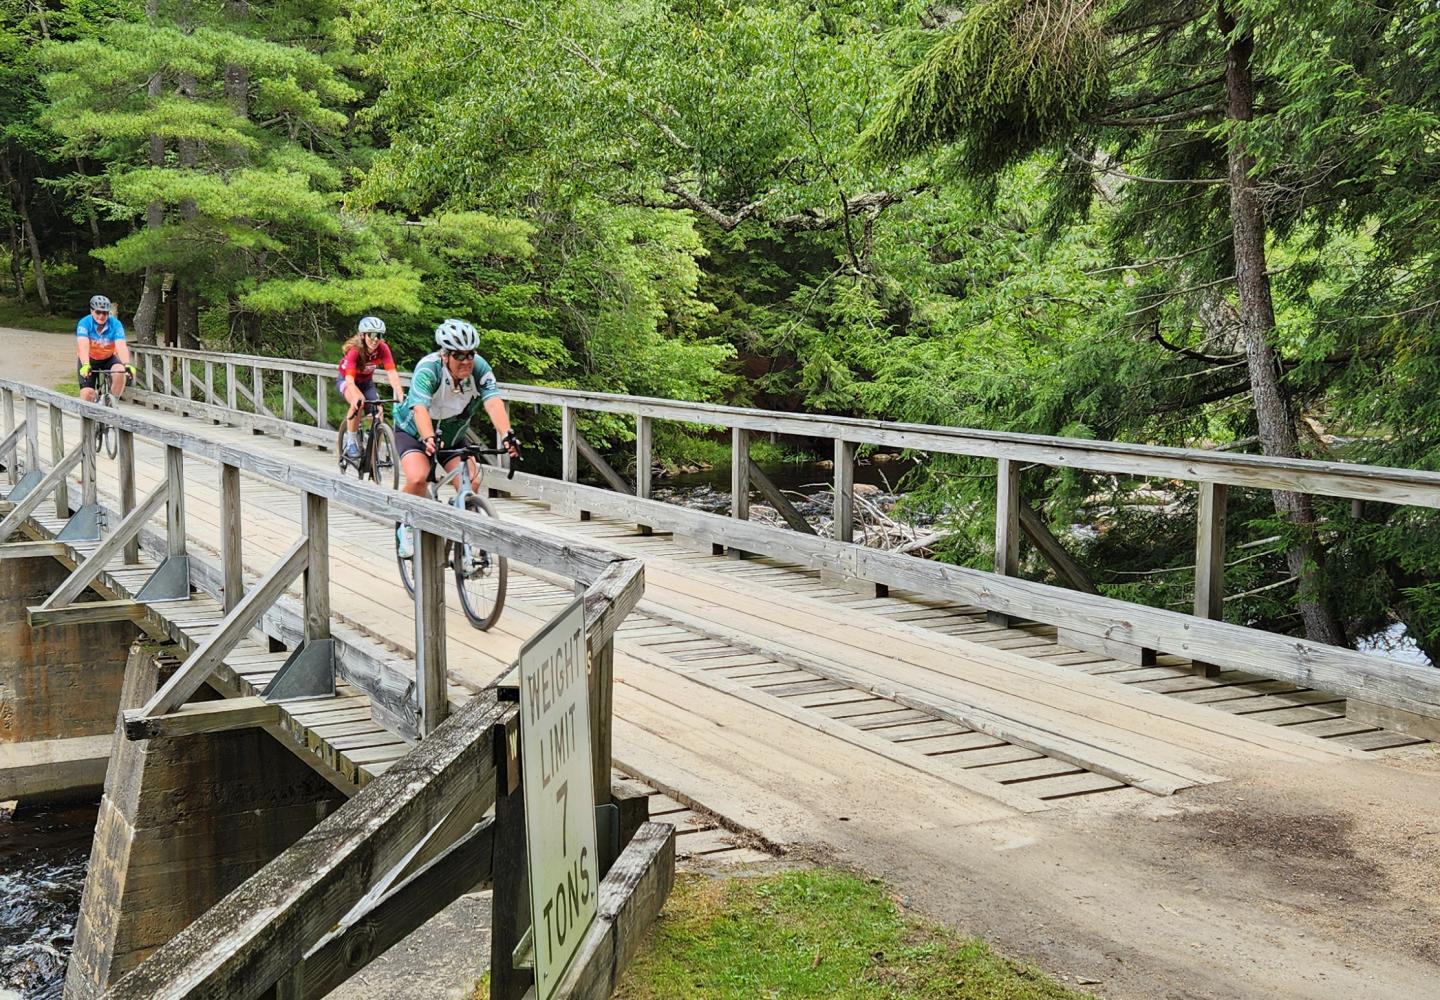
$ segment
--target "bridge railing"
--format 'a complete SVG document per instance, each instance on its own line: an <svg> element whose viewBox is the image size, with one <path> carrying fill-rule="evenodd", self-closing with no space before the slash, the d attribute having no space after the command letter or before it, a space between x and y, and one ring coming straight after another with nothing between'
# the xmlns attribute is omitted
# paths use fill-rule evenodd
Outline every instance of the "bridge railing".
<svg viewBox="0 0 1440 1000"><path fill-rule="evenodd" d="M849 578L957 598L987 609L996 619L1025 618L1057 625L1062 643L1150 662L1156 650L1191 657L1199 670L1242 669L1353 698L1357 708L1379 704L1402 711L1388 722L1404 729L1413 716L1433 720L1411 729L1431 733L1440 711L1440 672L1394 660L1223 623L1226 495L1230 486L1290 491L1440 509L1440 473L1327 462L772 411L502 383L505 399L560 409L563 454L560 480L520 473L503 488L568 510L593 511L650 528L706 539L718 549L771 554ZM1025 464L1194 482L1199 491L1193 615L1102 598L1019 493L1019 474ZM994 572L987 573L853 545L853 479L856 448L864 444L987 459L998 464ZM320 416L313 425L222 405L212 391L206 400L195 399L205 382L190 369L224 367L242 384L278 372L293 394L298 377L334 380L336 369L323 363L164 348L141 348L151 403L328 447L335 441ZM649 500L652 430L655 419L729 428L733 449L730 518ZM756 432L832 440L835 454L834 538L817 537L749 458L749 441ZM636 481L632 484L610 467L578 431L577 416L587 411L627 415L635 421ZM1024 532L1069 588L1019 578L1019 538ZM753 487L772 500L795 530L778 529L749 521L749 497ZM599 489L578 483L580 458L594 465L611 488Z"/></svg>

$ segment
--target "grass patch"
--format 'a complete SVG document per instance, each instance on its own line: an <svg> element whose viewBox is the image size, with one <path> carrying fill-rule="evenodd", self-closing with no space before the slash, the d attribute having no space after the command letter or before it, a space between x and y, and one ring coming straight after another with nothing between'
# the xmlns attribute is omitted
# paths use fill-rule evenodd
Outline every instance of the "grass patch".
<svg viewBox="0 0 1440 1000"><path fill-rule="evenodd" d="M877 1000L1076 1000L1089 995L1068 990L1035 970L994 954L983 941L966 939L907 915L891 900L883 884L822 867L761 878L714 879L681 874L645 949L625 974L615 995L626 1000L676 1000L700 996L711 998L873 998Z"/></svg>
<svg viewBox="0 0 1440 1000"><path fill-rule="evenodd" d="M38 303L33 301L23 306L11 297L0 297L0 326L56 333L73 333L79 316L67 317L56 314L47 315L41 311Z"/></svg>

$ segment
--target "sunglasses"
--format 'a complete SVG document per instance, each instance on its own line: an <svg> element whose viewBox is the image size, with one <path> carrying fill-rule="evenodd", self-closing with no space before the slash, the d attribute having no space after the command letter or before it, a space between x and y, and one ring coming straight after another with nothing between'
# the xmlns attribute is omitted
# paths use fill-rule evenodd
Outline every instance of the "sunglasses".
<svg viewBox="0 0 1440 1000"><path fill-rule="evenodd" d="M475 351L450 351L450 357L461 362L474 360Z"/></svg>
<svg viewBox="0 0 1440 1000"><path fill-rule="evenodd" d="M97 316L108 316L110 312L103 310L92 310L92 313Z"/></svg>

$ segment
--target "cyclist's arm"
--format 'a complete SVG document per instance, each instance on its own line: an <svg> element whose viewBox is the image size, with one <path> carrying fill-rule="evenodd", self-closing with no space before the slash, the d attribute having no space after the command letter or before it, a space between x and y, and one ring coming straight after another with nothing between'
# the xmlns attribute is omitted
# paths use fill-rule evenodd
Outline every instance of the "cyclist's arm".
<svg viewBox="0 0 1440 1000"><path fill-rule="evenodd" d="M398 372L394 367L386 368L387 378L392 389L393 396L396 403L403 401L404 397L404 392Z"/></svg>
<svg viewBox="0 0 1440 1000"><path fill-rule="evenodd" d="M435 435L435 428L427 407L422 405L415 405L410 411L415 424L418 439L423 443L429 438Z"/></svg>
<svg viewBox="0 0 1440 1000"><path fill-rule="evenodd" d="M502 398L498 396L494 396L484 401L484 407L496 429L502 437L510 432L511 426L506 407Z"/></svg>
<svg viewBox="0 0 1440 1000"><path fill-rule="evenodd" d="M89 363L90 340L86 332L77 324L76 336L77 344L77 356L81 365Z"/></svg>
<svg viewBox="0 0 1440 1000"><path fill-rule="evenodd" d="M114 342L114 349L122 364L128 367L131 363L131 359L127 344L122 334Z"/></svg>

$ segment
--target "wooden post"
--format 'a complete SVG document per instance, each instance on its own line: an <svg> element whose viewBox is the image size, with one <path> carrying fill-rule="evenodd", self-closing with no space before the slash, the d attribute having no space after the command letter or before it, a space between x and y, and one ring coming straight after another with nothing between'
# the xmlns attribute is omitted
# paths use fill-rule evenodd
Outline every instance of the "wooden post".
<svg viewBox="0 0 1440 1000"><path fill-rule="evenodd" d="M571 483L578 482L578 473L577 410L567 405L562 405L562 480Z"/></svg>
<svg viewBox="0 0 1440 1000"><path fill-rule="evenodd" d="M590 654L590 723L592 746L594 799L597 806L608 804L611 800L613 692L613 640L609 640Z"/></svg>
<svg viewBox="0 0 1440 1000"><path fill-rule="evenodd" d="M489 997L493 1000L521 1000L533 982L533 970L515 968L512 955L530 924L524 804L518 769L505 766L506 758L499 752L508 743L505 726L496 725L497 796L495 806L495 837L493 849L492 885L491 970Z"/></svg>
<svg viewBox="0 0 1440 1000"><path fill-rule="evenodd" d="M154 391L155 380L154 369L154 355L147 351L144 357L145 365L145 386L147 390Z"/></svg>
<svg viewBox="0 0 1440 1000"><path fill-rule="evenodd" d="M731 430L732 449L731 468L731 517L740 520L749 520L749 497L750 487L749 464L749 429L734 426Z"/></svg>
<svg viewBox="0 0 1440 1000"><path fill-rule="evenodd" d="M3 389L3 428L4 436L8 436L16 427L15 405L13 389ZM17 443L15 451L8 457L4 458L7 480L9 485L14 486L18 480L18 468L20 461L21 450Z"/></svg>
<svg viewBox="0 0 1440 1000"><path fill-rule="evenodd" d="M302 504L302 530L308 541L308 556L303 585L305 638L307 642L329 639L331 614L329 576L329 563L328 502L324 496L306 492Z"/></svg>
<svg viewBox="0 0 1440 1000"><path fill-rule="evenodd" d="M263 370L258 366L252 366L252 384L254 412L258 414L266 413L267 409L264 403L264 389Z"/></svg>
<svg viewBox="0 0 1440 1000"><path fill-rule="evenodd" d="M854 463L856 448L854 443L837 438L834 443L834 537L837 541L853 542L854 532Z"/></svg>
<svg viewBox="0 0 1440 1000"><path fill-rule="evenodd" d="M26 419L26 472L39 470L38 402L33 398L27 397L25 401Z"/></svg>
<svg viewBox="0 0 1440 1000"><path fill-rule="evenodd" d="M652 418L639 414L636 424L636 465L635 474L636 496L642 499L649 499L651 494L652 438Z"/></svg>
<svg viewBox="0 0 1440 1000"><path fill-rule="evenodd" d="M169 496L167 504L167 552L169 556L182 556L186 554L184 499L184 466L183 451L177 446L167 446L165 461L166 476L169 487Z"/></svg>
<svg viewBox="0 0 1440 1000"><path fill-rule="evenodd" d="M317 376L316 401L316 413L317 427L322 430L329 430L327 407L328 409L327 389L329 380L327 375Z"/></svg>
<svg viewBox="0 0 1440 1000"><path fill-rule="evenodd" d="M122 519L134 509L136 501L136 490L134 460L134 445L133 432L117 428L118 439L117 444L118 481ZM123 560L125 565L136 565L139 561L139 540L137 536L128 541L123 550Z"/></svg>
<svg viewBox="0 0 1440 1000"><path fill-rule="evenodd" d="M52 454L52 461L58 464L66 455L63 437L63 412L52 404L49 408ZM70 515L68 485L66 479L61 479L54 492L56 516L67 519Z"/></svg>
<svg viewBox="0 0 1440 1000"><path fill-rule="evenodd" d="M180 358L182 394L184 399L189 400L193 398L193 375L191 358Z"/></svg>
<svg viewBox="0 0 1440 1000"><path fill-rule="evenodd" d="M172 381L173 363L173 357L168 354L162 356L162 373L163 379L162 394L168 396L173 395Z"/></svg>
<svg viewBox="0 0 1440 1000"><path fill-rule="evenodd" d="M213 361L208 360L204 362L205 372L204 384L206 392L205 402L209 403L214 403L214 381L215 365Z"/></svg>
<svg viewBox="0 0 1440 1000"><path fill-rule="evenodd" d="M413 560L415 616L416 694L420 718L420 731L423 736L429 735L443 722L448 712L444 568L445 538L412 527L415 555Z"/></svg>
<svg viewBox="0 0 1440 1000"><path fill-rule="evenodd" d="M97 425L95 421L86 417L81 417L81 441L92 446L83 449L81 463L82 505L95 505L98 501L98 493L96 479L96 452L93 446Z"/></svg>
<svg viewBox="0 0 1440 1000"><path fill-rule="evenodd" d="M1019 478L1020 468L1014 460L1001 458L997 463L996 517L995 526L995 573L1004 576L1013 576L1018 573L1019 521L1020 486ZM1010 623L1010 616L995 611L987 611L987 621L1007 628Z"/></svg>
<svg viewBox="0 0 1440 1000"><path fill-rule="evenodd" d="M233 410L238 409L237 378L236 365L232 362L226 362L226 397L228 407Z"/></svg>
<svg viewBox="0 0 1440 1000"><path fill-rule="evenodd" d="M242 511L239 468L229 464L221 464L221 541L223 604L227 614L238 604L243 595L242 530Z"/></svg>
<svg viewBox="0 0 1440 1000"><path fill-rule="evenodd" d="M288 422L293 422L294 418L293 386L293 373L287 369L282 372L282 399L283 417Z"/></svg>
<svg viewBox="0 0 1440 1000"><path fill-rule="evenodd" d="M1214 620L1224 620L1224 578L1228 487L1223 484L1200 482L1197 521L1194 603L1194 614L1198 617ZM1196 671L1206 676L1212 676L1221 672L1219 666L1195 660L1194 665Z"/></svg>

